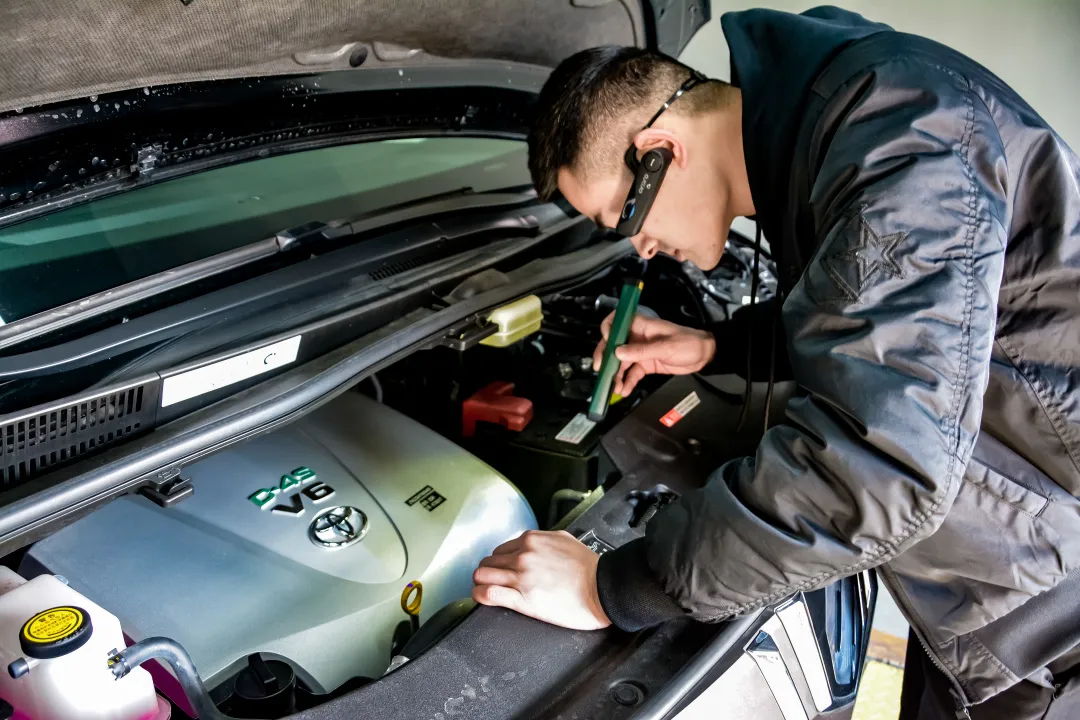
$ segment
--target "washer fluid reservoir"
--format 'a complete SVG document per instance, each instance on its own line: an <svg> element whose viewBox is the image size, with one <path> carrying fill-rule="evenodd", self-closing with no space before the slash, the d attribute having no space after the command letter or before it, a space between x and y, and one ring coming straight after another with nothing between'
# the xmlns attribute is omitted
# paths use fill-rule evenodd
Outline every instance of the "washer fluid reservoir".
<svg viewBox="0 0 1080 720"><path fill-rule="evenodd" d="M150 674L138 667L118 681L107 664L112 651L126 646L118 619L52 575L43 575L27 582L6 568L0 570L0 589L6 590L0 597L0 696L13 707L15 720L165 720L170 714L168 702L159 702Z"/></svg>

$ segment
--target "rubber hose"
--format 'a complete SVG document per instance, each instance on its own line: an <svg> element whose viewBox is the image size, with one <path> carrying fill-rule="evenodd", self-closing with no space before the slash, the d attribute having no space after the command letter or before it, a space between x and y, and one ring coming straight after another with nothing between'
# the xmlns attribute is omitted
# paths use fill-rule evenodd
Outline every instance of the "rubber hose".
<svg viewBox="0 0 1080 720"><path fill-rule="evenodd" d="M578 491L573 489L564 488L557 491L553 494L549 503L548 521L547 528L549 529L555 526L560 519L559 512L559 504L563 501L569 501L580 502L588 496L587 492Z"/></svg>
<svg viewBox="0 0 1080 720"><path fill-rule="evenodd" d="M152 637L143 640L117 653L111 660L110 664L114 675L119 679L128 674L130 670L141 665L152 658L165 661L171 666L199 720L230 720L229 716L222 714L213 702L187 651L175 641L164 637Z"/></svg>

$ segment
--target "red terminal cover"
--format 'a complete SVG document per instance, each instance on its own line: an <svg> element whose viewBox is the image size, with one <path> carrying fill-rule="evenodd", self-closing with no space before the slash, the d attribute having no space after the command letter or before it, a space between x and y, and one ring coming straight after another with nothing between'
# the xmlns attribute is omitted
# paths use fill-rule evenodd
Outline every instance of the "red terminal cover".
<svg viewBox="0 0 1080 720"><path fill-rule="evenodd" d="M482 421L501 425L514 432L521 432L531 420L533 415L533 404L531 400L512 395L515 384L503 381L496 381L486 386L464 401L462 407L462 435L467 438L474 436L477 422Z"/></svg>

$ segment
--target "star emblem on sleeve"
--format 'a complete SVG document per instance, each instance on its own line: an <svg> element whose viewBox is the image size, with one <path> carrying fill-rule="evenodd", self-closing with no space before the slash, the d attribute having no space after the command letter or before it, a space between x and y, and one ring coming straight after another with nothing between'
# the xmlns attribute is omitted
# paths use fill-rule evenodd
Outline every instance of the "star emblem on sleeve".
<svg viewBox="0 0 1080 720"><path fill-rule="evenodd" d="M903 272L894 255L896 248L908 236L905 231L882 236L873 229L861 213L852 216L842 234L848 237L854 236L854 243L836 242L840 247L827 254L823 263L829 276L850 301L858 301L864 291L874 283L890 278L903 278Z"/></svg>

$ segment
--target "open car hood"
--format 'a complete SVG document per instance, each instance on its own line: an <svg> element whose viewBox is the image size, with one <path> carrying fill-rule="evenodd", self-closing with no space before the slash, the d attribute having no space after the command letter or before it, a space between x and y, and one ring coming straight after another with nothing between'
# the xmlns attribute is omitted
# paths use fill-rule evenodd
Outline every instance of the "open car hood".
<svg viewBox="0 0 1080 720"><path fill-rule="evenodd" d="M96 4L72 0L11 0L0 4L0 78L0 112L136 88L230 78L306 73L349 68L361 59L364 66L441 63L448 59L494 59L549 66L580 49L605 44L651 46L676 55L708 14L708 0L350 0L242 0L234 3L215 0L110 0Z"/></svg>
<svg viewBox="0 0 1080 720"><path fill-rule="evenodd" d="M150 182L259 157L378 138L453 134L522 138L527 131L531 104L551 67L575 51L602 44L638 45L677 55L710 14L710 0L243 0L110 0L96 4L71 0L9 0L0 6L0 139L0 228Z"/></svg>

